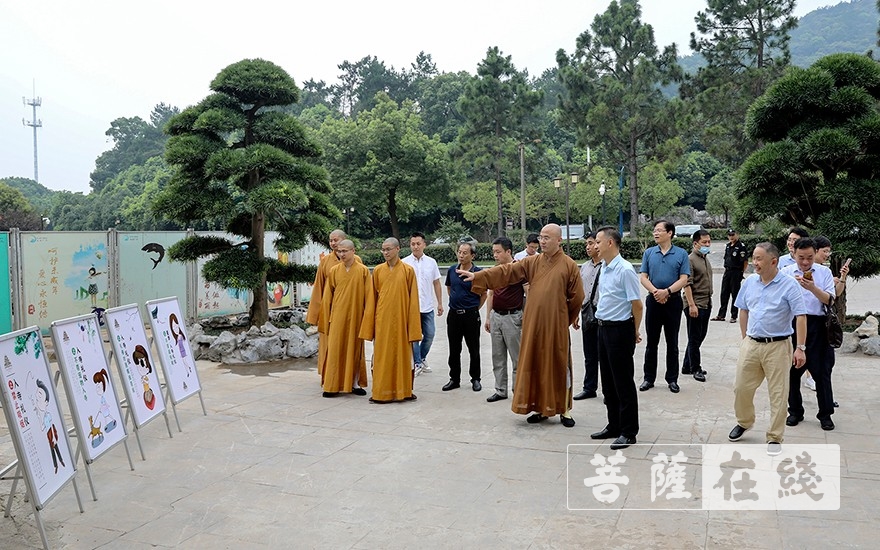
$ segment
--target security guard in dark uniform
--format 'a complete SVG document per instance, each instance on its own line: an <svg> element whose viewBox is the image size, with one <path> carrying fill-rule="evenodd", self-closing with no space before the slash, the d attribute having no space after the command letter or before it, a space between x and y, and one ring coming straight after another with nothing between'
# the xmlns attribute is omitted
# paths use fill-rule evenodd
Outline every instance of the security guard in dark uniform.
<svg viewBox="0 0 880 550"><path fill-rule="evenodd" d="M748 252L746 247L739 238L737 232L732 228L727 230L729 241L725 247L724 264L725 269L722 281L719 312L713 321L725 321L727 305L730 299L731 323L736 323L738 311L734 304L740 289L745 271L748 265Z"/></svg>

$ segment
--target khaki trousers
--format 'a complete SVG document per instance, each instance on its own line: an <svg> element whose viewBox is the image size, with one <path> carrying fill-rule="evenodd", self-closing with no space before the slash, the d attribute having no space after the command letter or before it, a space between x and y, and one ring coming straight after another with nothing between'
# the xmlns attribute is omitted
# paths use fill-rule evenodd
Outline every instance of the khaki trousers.
<svg viewBox="0 0 880 550"><path fill-rule="evenodd" d="M734 408L738 424L744 428L751 428L755 422L754 396L758 387L767 379L770 404L770 427L766 434L767 442L783 442L789 387L789 371L791 367L793 349L790 339L767 343L760 343L746 336L741 344L737 366L734 392L735 396Z"/></svg>

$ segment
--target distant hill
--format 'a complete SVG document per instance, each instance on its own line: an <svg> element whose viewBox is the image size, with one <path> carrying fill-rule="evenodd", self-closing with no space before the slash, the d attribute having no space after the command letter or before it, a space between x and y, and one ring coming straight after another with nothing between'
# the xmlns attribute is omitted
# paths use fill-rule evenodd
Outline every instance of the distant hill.
<svg viewBox="0 0 880 550"><path fill-rule="evenodd" d="M17 177L0 178L0 181L22 192L38 214L44 215L48 213L50 208L52 195L56 192L29 178Z"/></svg>
<svg viewBox="0 0 880 550"><path fill-rule="evenodd" d="M836 5L817 9L804 15L799 21L798 27L792 31L789 45L793 65L807 67L820 58L833 53L853 53L864 54L869 50L876 49L878 21L878 13L875 0L854 0L850 2L842 2ZM705 64L704 58L698 54L692 54L680 59L680 64L686 72L693 74L697 69Z"/></svg>

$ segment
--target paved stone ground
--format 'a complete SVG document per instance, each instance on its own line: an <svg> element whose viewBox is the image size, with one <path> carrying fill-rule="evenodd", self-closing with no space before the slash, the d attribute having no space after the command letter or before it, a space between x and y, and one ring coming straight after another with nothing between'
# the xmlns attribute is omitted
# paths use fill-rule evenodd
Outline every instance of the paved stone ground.
<svg viewBox="0 0 880 550"><path fill-rule="evenodd" d="M434 371L415 379L418 402L372 406L365 397L321 398L314 361L231 367L202 362L198 365L208 412L204 417L196 397L178 406L183 432L170 439L160 418L145 427L141 433L147 461L141 461L133 436L130 440L136 471L130 471L121 445L91 465L99 500L92 502L82 466L76 476L86 513L79 513L72 486L64 488L42 513L51 545L56 548L493 548L577 548L587 546L614 548L875 548L880 509L880 409L876 383L880 359L856 355L839 356L834 372L837 430L823 432L814 417L815 395L806 390L807 421L786 431L786 443L837 443L841 449L841 501L839 511L568 511L566 504L566 445L589 442L589 434L605 426L602 398L576 402L573 415L578 425L566 430L556 418L535 426L509 411L510 401L485 403L493 388L489 337L482 337L483 391L476 394L468 387L445 393L447 344L443 317L430 358ZM683 376L681 394L671 394L663 385L639 395L641 420L640 443L723 443L734 422L731 393L740 334L736 325L715 322L702 349L709 380L705 385ZM32 510L18 489L9 518L0 518L0 548L40 548ZM743 442L761 443L768 423L767 393L763 387L756 396L758 422ZM583 375L581 334L572 332L576 380ZM5 425L0 433L0 463L7 464L14 455ZM865 285L865 310L878 295ZM641 370L644 344L636 349L637 372ZM12 482L2 481L3 507Z"/></svg>

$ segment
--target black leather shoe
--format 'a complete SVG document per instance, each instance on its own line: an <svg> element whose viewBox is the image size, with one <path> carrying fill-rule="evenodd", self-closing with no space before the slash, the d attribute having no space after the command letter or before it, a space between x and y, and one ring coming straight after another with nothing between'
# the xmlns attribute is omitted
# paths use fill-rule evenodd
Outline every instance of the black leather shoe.
<svg viewBox="0 0 880 550"><path fill-rule="evenodd" d="M616 438L620 436L620 432L610 431L607 427L602 430L598 432L591 434L589 438L596 440L601 439L605 439Z"/></svg>
<svg viewBox="0 0 880 550"><path fill-rule="evenodd" d="M639 391L646 391L654 387L654 385L652 382L644 381L643 382L639 387Z"/></svg>
<svg viewBox="0 0 880 550"><path fill-rule="evenodd" d="M478 392L482 390L481 382L478 380L472 380L472 387L473 391Z"/></svg>
<svg viewBox="0 0 880 550"><path fill-rule="evenodd" d="M786 420L786 425L789 426L795 426L799 424L800 422L804 420L804 417L802 416L789 415Z"/></svg>
<svg viewBox="0 0 880 550"><path fill-rule="evenodd" d="M701 382L705 382L706 380L706 372L701 370L701 371L696 372L693 374L693 378L698 381Z"/></svg>
<svg viewBox="0 0 880 550"><path fill-rule="evenodd" d="M596 391L589 391L585 390L572 397L573 400L581 400L598 397Z"/></svg>
<svg viewBox="0 0 880 550"><path fill-rule="evenodd" d="M337 396L338 394L334 392L323 392L322 396L325 398L333 398Z"/></svg>
<svg viewBox="0 0 880 550"><path fill-rule="evenodd" d="M820 424L822 429L828 431L834 430L835 426L831 418L822 418L824 419L820 419Z"/></svg>
<svg viewBox="0 0 880 550"><path fill-rule="evenodd" d="M632 445L637 443L636 438L623 435L620 435L610 446L610 450L617 450L626 448Z"/></svg>
<svg viewBox="0 0 880 550"><path fill-rule="evenodd" d="M442 391L448 391L459 388L461 383L450 380L449 382L442 387Z"/></svg>
<svg viewBox="0 0 880 550"><path fill-rule="evenodd" d="M487 402L491 402L490 403L502 400L506 400L508 396L503 396L496 393L493 394L493 395L487 398Z"/></svg>
<svg viewBox="0 0 880 550"><path fill-rule="evenodd" d="M366 394L366 390L362 388L356 387L358 388L353 388L351 393L355 395L361 396L365 396Z"/></svg>
<svg viewBox="0 0 880 550"><path fill-rule="evenodd" d="M567 417L560 415L560 420L563 426L569 428L574 427L575 423L575 421L573 418Z"/></svg>
<svg viewBox="0 0 880 550"><path fill-rule="evenodd" d="M680 393L680 389L679 385L675 382L673 382L668 384L668 386L669 390L673 393Z"/></svg>
<svg viewBox="0 0 880 550"><path fill-rule="evenodd" d="M413 401L417 400L417 398L416 394L412 394L408 397L404 397L403 400L406 401Z"/></svg>
<svg viewBox="0 0 880 550"><path fill-rule="evenodd" d="M535 424L543 421L547 419L547 417L542 415L539 413L535 413L533 414L527 418L527 422L533 424Z"/></svg>
<svg viewBox="0 0 880 550"><path fill-rule="evenodd" d="M731 431L728 436L729 441L737 441L741 439L748 428L744 428L737 424Z"/></svg>

